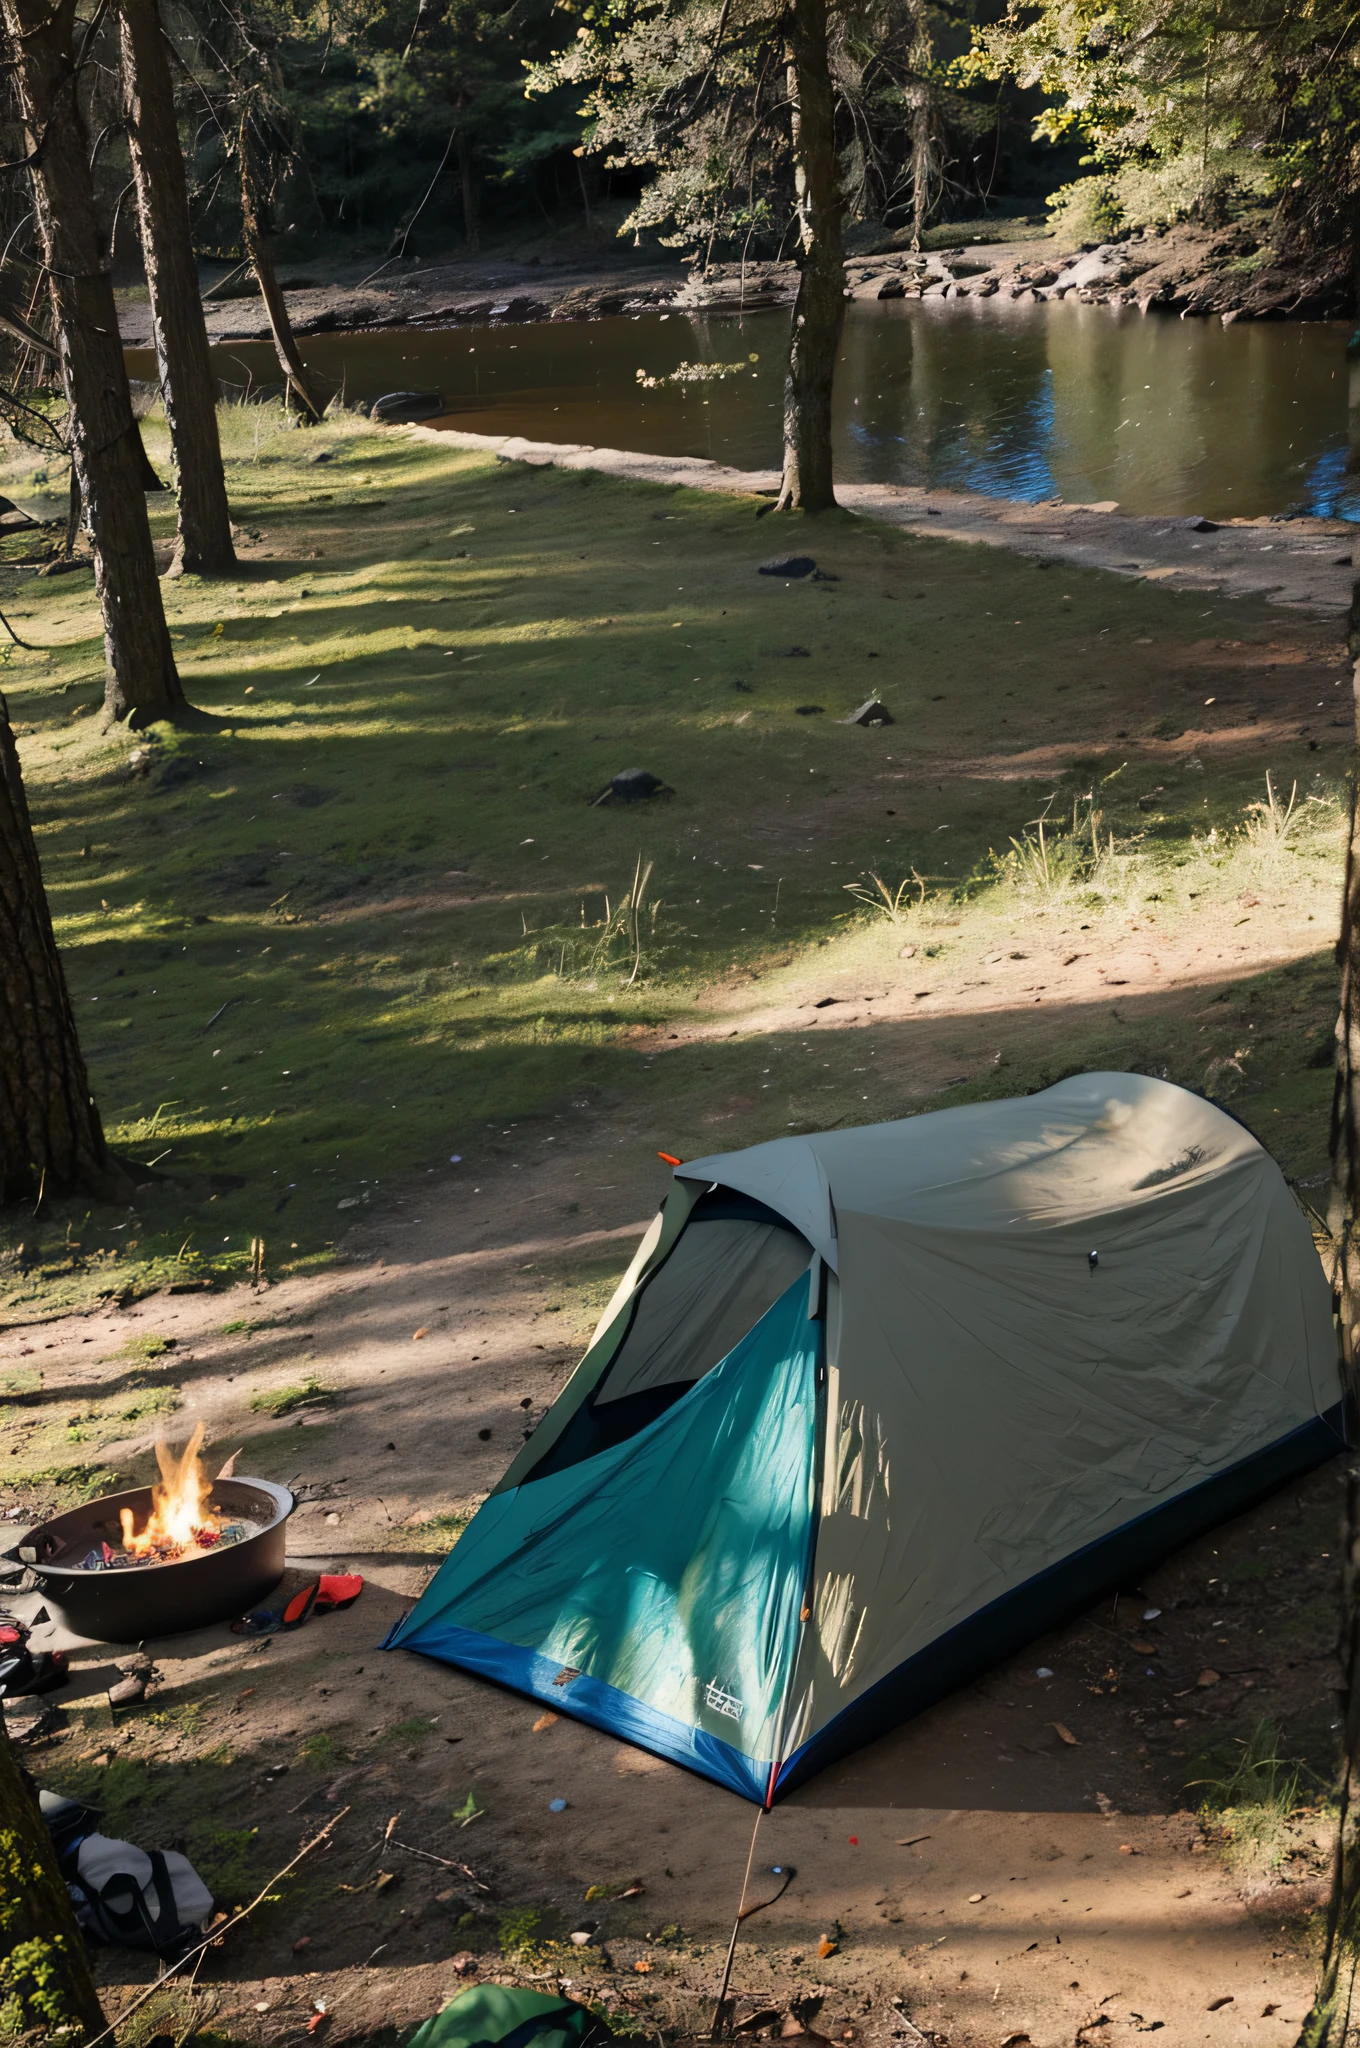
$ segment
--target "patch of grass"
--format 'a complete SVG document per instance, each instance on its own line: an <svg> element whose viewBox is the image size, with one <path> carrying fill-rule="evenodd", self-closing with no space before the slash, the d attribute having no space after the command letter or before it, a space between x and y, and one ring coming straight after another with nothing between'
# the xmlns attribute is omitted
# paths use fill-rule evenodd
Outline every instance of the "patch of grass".
<svg viewBox="0 0 1360 2048"><path fill-rule="evenodd" d="M1337 864L1339 813L1330 808L1347 741L1292 736L1302 683L1331 701L1334 625L1076 566L1036 577L1032 563L832 514L816 523L817 558L841 580L784 586L753 573L766 547L749 501L558 470L533 471L343 418L301 437L273 406L223 411L232 500L261 542L254 573L234 584L167 583L164 602L188 694L217 721L210 731L111 732L68 711L101 666L99 612L86 578L25 584L37 653L16 649L5 673L34 821L93 1085L114 1145L168 1176L126 1213L67 1201L0 1217L0 1302L12 1319L168 1287L213 1289L245 1276L257 1237L270 1274L321 1270L349 1225L387 1204L394 1178L465 1176L621 1103L681 1154L901 1110L855 1080L847 1049L827 1081L821 1046L779 1041L780 1079L753 1073L750 1042L713 1047L686 1035L717 983L761 983L810 960L904 977L888 895L941 972L1004 918L1086 906L1110 921L1155 895L1179 918L1225 904L1268 864L1291 898ZM1048 1027L1070 1059L1151 1065L1199 1087L1212 1057L1236 1112L1280 1120L1263 1134L1293 1171L1324 1126L1326 1075L1294 1072L1282 1030L1229 1037L1111 1017L1110 1005ZM1094 787L1118 874L1072 873L1057 892L1025 882L1021 849L1046 799L1066 819ZM899 723L869 730L797 717L812 667L829 711L852 708L872 681ZM1035 1043L968 1084L971 1099L1034 1085L1052 1054ZM593 804L614 772L636 761L674 791L645 804ZM1276 805L1298 783L1294 823L1248 842L1241 828L1270 768ZM1308 1032L1284 970L1261 980L1262 1021ZM1225 672L1261 706L1261 737L1246 737L1220 689ZM0 486L21 488L28 457L11 449ZM1157 720L1187 728L1183 741L1136 735ZM162 419L145 423L153 460L167 452ZM146 775L127 772L133 744L151 755ZM878 894L848 910L847 886Z"/></svg>
<svg viewBox="0 0 1360 2048"><path fill-rule="evenodd" d="M1294 1845L1288 1821L1299 1804L1307 1773L1301 1759L1281 1754L1285 1746L1279 1726L1265 1718L1244 1738L1228 1738L1236 1751L1224 1776L1198 1782L1202 1792L1201 1815L1220 1831L1226 1860L1233 1867L1264 1873L1277 1868Z"/></svg>
<svg viewBox="0 0 1360 2048"><path fill-rule="evenodd" d="M146 1716L150 1723L160 1729L191 1739L201 1731L207 1704L202 1699L182 1703L176 1707L152 1711Z"/></svg>
<svg viewBox="0 0 1360 2048"><path fill-rule="evenodd" d="M162 1416L172 1413L181 1405L182 1397L179 1389L174 1387L159 1387L140 1393L134 1401L118 1411L118 1418L123 1421L143 1420L152 1416Z"/></svg>
<svg viewBox="0 0 1360 2048"><path fill-rule="evenodd" d="M525 1906L510 1909L500 1917L497 1933L500 1950L509 1960L522 1962L532 1956L541 1938L540 1931L544 1917L541 1909Z"/></svg>
<svg viewBox="0 0 1360 2048"><path fill-rule="evenodd" d="M327 1731L319 1730L306 1737L300 1746L298 1754L300 1763L319 1770L329 1770L344 1759L344 1753L333 1737Z"/></svg>
<svg viewBox="0 0 1360 2048"><path fill-rule="evenodd" d="M468 1524L470 1517L463 1513L450 1512L430 1516L405 1524L396 1533L403 1544L415 1541L421 1550L434 1554L446 1555L451 1551Z"/></svg>
<svg viewBox="0 0 1360 2048"><path fill-rule="evenodd" d="M212 1892L216 1908L231 1910L248 1902L258 1892L263 1878L267 1876L257 1838L258 1830L226 1827L213 1823L201 1822L190 1829L187 1838L188 1854Z"/></svg>
<svg viewBox="0 0 1360 2048"><path fill-rule="evenodd" d="M175 1348L177 1340L153 1332L127 1339L115 1355L120 1358L135 1362L149 1363L164 1356Z"/></svg>
<svg viewBox="0 0 1360 2048"><path fill-rule="evenodd" d="M386 1740L407 1742L427 1739L433 1731L430 1721L426 1718L417 1716L407 1718L386 1727L382 1732L382 1739Z"/></svg>
<svg viewBox="0 0 1360 2048"><path fill-rule="evenodd" d="M277 1419L288 1415L301 1408L333 1405L337 1397L335 1393L314 1376L310 1375L303 1383L260 1392L251 1398L250 1406L253 1411L267 1414Z"/></svg>

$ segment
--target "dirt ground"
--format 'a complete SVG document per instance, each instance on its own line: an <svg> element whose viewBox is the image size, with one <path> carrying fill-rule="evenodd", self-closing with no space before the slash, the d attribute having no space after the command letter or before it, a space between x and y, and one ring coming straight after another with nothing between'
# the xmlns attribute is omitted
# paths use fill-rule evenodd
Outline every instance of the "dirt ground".
<svg viewBox="0 0 1360 2048"><path fill-rule="evenodd" d="M691 2035L706 2027L751 1843L754 1809L679 1769L442 1666L378 1647L560 1387L666 1185L657 1147L686 1156L741 1146L779 1126L816 1127L821 1087L861 1117L900 1115L1010 1067L1020 1089L1073 1066L1136 1065L1211 1087L1263 1135L1304 1192L1322 1184L1338 881L1334 776L1350 727L1338 632L1336 537L1326 531L1281 549L1269 638L1204 640L1149 672L1141 715L1182 714L1109 757L1137 779L1136 819L1199 806L1199 778L1224 761L1262 789L1265 769L1326 749L1295 844L1179 838L1156 871L1136 860L1097 911L1079 893L938 900L714 981L681 1018L632 1030L632 1086L583 1084L556 1110L468 1134L456 1170L398 1180L345 1231L331 1270L10 1325L0 1339L14 1456L28 1417L135 1394L127 1439L99 1445L111 1469L146 1467L162 1385L239 1468L294 1487L290 1569L353 1568L367 1581L356 1607L256 1645L219 1628L147 1645L161 1680L144 1704L114 1710L105 1697L121 1652L75 1645L75 1680L39 1721L24 1707L9 1717L38 1780L97 1799L107 1832L187 1848L225 1908L246 1902L331 1818L335 1832L197 1972L195 1992L159 1992L126 2034L137 2048L199 2030L263 2048L302 2041L322 2002L327 2041L391 2040L458 1987L460 1958L488 1977L568 1984L639 2034ZM1170 2043L1291 2042L1309 2001L1329 1830L1338 1466L1291 1486L800 1791L758 1823L752 1895L798 1873L742 1937L733 1981L739 2018L797 2010L834 2040L1052 2048L1158 2032ZM1074 720L1041 705L1005 747L993 701L953 761L893 742L796 834L833 842L852 806L886 811L929 770L944 808L1067 759ZM111 2011L152 1980L150 1964L106 1950L98 1964ZM14 1539L49 1505L41 1487L15 1486L0 1503ZM1080 716L1110 748L1127 713L1094 697ZM441 901L435 877L386 908L404 924ZM770 815L751 829L791 846L793 825Z"/></svg>
<svg viewBox="0 0 1360 2048"><path fill-rule="evenodd" d="M407 1193L346 1238L341 1272L223 1299L168 1298L5 1336L0 1364L42 1358L47 1388L74 1403L128 1375L128 1340L173 1339L163 1357L222 1452L242 1446L240 1469L287 1481L303 1496L289 1529L292 1566L358 1569L368 1582L356 1608L256 1646L217 1629L149 1645L163 1683L146 1705L113 1712L103 1698L117 1659L101 1646L76 1651L77 1681L29 1756L38 1778L110 1800L114 1829L229 1862L246 1830L252 1872L281 1866L317 1825L347 1806L331 1844L200 1973L195 2009L234 2041L293 2040L319 1997L334 2040L359 2038L425 2015L458 1985L451 1959L470 1951L484 1973L534 1982L553 1972L644 2026L697 2030L713 1995L750 1840L753 1809L672 1766L443 1667L376 1647L569 1370L585 1328L559 1287L571 1269L621 1267L665 1184L648 1134L622 1109L570 1129L524 1129L486 1147L473 1184ZM804 1788L760 1823L755 1870L793 1863L799 1875L741 1943L734 1984L748 2012L810 1999L834 2039L907 2040L902 2013L930 2037L996 2048L1023 2032L1040 2048L1163 2030L1168 2041L1288 2041L1306 2009L1328 1826L1316 1802L1329 1757L1333 1564L1339 1470L1328 1467L1177 1556L1149 1578ZM873 1031L880 1086L901 1106L990 1045L999 1021L973 991L938 991L939 1015L900 1017L910 962L883 1018L865 997L812 1014L842 1059ZM1319 1774L1289 1824L1242 1861L1196 1810L1263 1718L1283 1724ZM1160 1007L1191 961L1130 931L1119 1001ZM782 1033L821 982L715 1001L714 1027ZM1284 928L1238 939L1227 977L1256 969L1307 934L1306 888ZM330 1393L277 1425L250 1397L312 1374ZM106 1952L100 1974L111 1992L149 1981L146 1968ZM709 1144L740 1143L741 1105L725 1104ZM587 1907L587 1890L633 1882L641 1897ZM561 1937L589 1919L600 1932L579 1952ZM1054 971L1040 956L1004 974Z"/></svg>

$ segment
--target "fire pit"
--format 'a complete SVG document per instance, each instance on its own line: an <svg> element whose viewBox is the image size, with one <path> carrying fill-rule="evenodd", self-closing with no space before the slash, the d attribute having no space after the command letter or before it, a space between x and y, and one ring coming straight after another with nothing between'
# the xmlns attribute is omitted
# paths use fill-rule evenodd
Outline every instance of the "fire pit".
<svg viewBox="0 0 1360 2048"><path fill-rule="evenodd" d="M108 1642L133 1642L190 1629L240 1615L271 1591L285 1570L286 1522L296 1503L290 1491L265 1480L224 1475L210 1482L199 1465L200 1428L180 1459L157 1445L162 1477L158 1484L97 1499L40 1525L6 1555L31 1567L53 1617L77 1634Z"/></svg>

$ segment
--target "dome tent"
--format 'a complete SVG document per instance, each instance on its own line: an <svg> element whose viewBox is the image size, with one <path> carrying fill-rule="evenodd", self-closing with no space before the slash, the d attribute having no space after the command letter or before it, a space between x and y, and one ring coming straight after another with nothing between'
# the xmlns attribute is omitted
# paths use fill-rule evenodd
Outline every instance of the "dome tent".
<svg viewBox="0 0 1360 2048"><path fill-rule="evenodd" d="M1276 1164L1248 1131L1212 1104L1153 1077L1107 1073L1078 1076L1029 1097L962 1106L876 1126L797 1136L683 1164L573 1377L386 1646L410 1648L503 1683L767 1803L1223 1517L1343 1447L1341 1389L1328 1289L1306 1224Z"/></svg>

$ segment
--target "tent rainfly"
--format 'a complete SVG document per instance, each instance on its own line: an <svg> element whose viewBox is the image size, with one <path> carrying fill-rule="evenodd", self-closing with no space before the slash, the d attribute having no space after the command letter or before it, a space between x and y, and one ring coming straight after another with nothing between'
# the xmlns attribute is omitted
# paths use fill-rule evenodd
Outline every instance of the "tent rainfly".
<svg viewBox="0 0 1360 2048"><path fill-rule="evenodd" d="M888 1729L1223 1517L1343 1448L1341 1388L1328 1289L1307 1225L1276 1164L1250 1133L1216 1107L1155 1077L1104 1072L1067 1079L1031 1097L969 1105L873 1126L779 1140L683 1164L574 1375L412 1610L386 1640L504 1684L768 1804L832 1760Z"/></svg>

